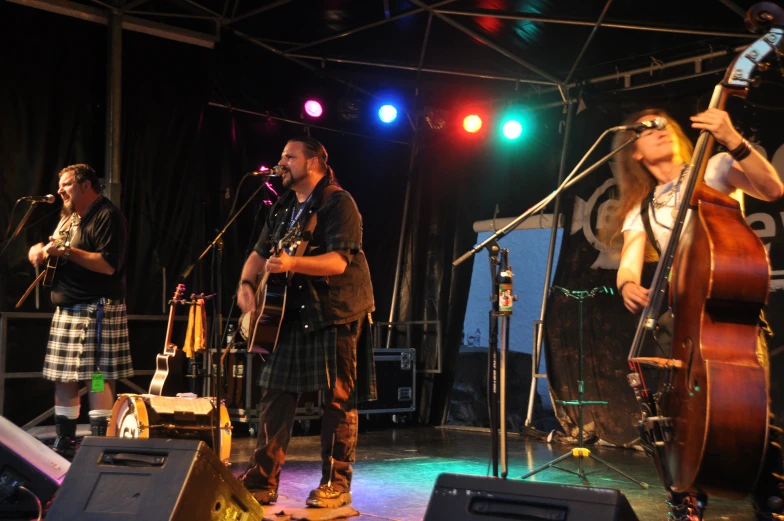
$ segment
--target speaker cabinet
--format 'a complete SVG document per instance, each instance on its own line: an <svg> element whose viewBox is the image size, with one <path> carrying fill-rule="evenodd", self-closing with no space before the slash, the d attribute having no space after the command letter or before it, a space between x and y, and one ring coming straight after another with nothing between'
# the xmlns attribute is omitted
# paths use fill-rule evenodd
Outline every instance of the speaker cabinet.
<svg viewBox="0 0 784 521"><path fill-rule="evenodd" d="M51 449L4 417L0 416L0 518L27 516L37 517L38 508L34 498L17 487L20 485L35 494L44 505L49 501L60 486L71 464Z"/></svg>
<svg viewBox="0 0 784 521"><path fill-rule="evenodd" d="M259 504L204 442L198 440L85 437L67 475L47 515L47 521L112 521L116 520L171 521L262 521L262 508Z"/></svg>
<svg viewBox="0 0 784 521"><path fill-rule="evenodd" d="M492 521L513 519L518 520L582 521L639 521L624 495L620 490L532 482L451 474L441 474L437 479L423 521Z"/></svg>

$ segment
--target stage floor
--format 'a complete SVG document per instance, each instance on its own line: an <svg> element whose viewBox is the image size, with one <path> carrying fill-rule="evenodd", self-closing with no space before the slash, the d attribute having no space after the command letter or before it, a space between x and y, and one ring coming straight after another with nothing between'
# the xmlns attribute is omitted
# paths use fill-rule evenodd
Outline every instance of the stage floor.
<svg viewBox="0 0 784 521"><path fill-rule="evenodd" d="M351 518L360 521L379 520L417 521L423 519L435 480L440 473L454 473L484 476L489 475L490 434L485 431L413 426L360 433L352 488L353 506L362 515ZM591 447L592 453L635 478L649 484L647 491L591 459L583 459L589 486L620 489L626 494L633 509L641 521L664 521L667 517L665 496L651 459L639 452L608 447ZM302 508L310 490L318 485L320 474L320 445L318 436L295 436L291 441L287 460L282 471L278 511L283 507ZM508 479L518 480L524 488L520 476L571 450L572 445L552 444L511 434L508 439ZM709 521L745 521L753 519L750 499L734 501L711 498L704 518ZM235 436L232 445L232 471L241 475L255 446L255 438ZM580 485L582 480L575 475L555 469L548 469L528 479L540 482ZM577 459L569 457L559 465L576 471ZM265 516L276 512L276 504L265 508Z"/></svg>

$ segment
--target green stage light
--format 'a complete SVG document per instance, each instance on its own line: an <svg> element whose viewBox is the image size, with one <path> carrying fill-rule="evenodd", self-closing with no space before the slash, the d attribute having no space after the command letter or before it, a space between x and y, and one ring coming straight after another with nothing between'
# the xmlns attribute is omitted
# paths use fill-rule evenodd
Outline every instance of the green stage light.
<svg viewBox="0 0 784 521"><path fill-rule="evenodd" d="M519 138L521 136L523 128L521 123L516 120L510 120L503 124L503 133L506 138L512 140Z"/></svg>

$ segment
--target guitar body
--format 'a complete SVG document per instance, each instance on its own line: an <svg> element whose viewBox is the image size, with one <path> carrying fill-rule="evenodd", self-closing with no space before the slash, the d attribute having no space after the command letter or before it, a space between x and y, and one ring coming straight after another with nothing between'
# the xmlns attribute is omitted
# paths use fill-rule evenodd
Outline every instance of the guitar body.
<svg viewBox="0 0 784 521"><path fill-rule="evenodd" d="M683 232L673 268L672 301L675 319L673 338L673 358L682 362L682 367L674 372L670 388L662 389L660 402L663 415L671 419L674 442L666 445L667 458L673 481L673 489L680 492L703 492L712 496L740 499L751 491L761 471L767 442L769 414L766 357L759 349L759 313L767 299L770 277L766 251L759 237L748 227L736 201L707 187L701 187L706 191Z"/></svg>
<svg viewBox="0 0 784 521"><path fill-rule="evenodd" d="M184 352L174 345L170 345L163 353L156 356L156 371L152 379L149 389L149 394L163 396L175 396L179 393L186 392L186 382L185 384L187 358Z"/></svg>
<svg viewBox="0 0 784 521"><path fill-rule="evenodd" d="M239 332L247 342L249 352L255 352L261 354L269 354L274 350L278 342L280 327L284 316L287 290L287 284L267 281L266 284L261 285L257 297L256 313L245 313L240 316L239 323Z"/></svg>
<svg viewBox="0 0 784 521"><path fill-rule="evenodd" d="M184 352L171 343L175 314L176 303L185 303L180 300L185 291L185 285L179 284L175 290L170 306L167 330L163 353L156 356L156 371L152 379L149 390L149 394L163 396L174 396L178 393L186 391L185 379L187 358Z"/></svg>

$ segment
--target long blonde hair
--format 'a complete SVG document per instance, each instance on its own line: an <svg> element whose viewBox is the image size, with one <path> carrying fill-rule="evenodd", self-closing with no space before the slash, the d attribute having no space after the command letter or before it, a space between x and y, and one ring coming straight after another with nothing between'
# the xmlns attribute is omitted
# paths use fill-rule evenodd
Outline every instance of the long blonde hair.
<svg viewBox="0 0 784 521"><path fill-rule="evenodd" d="M610 212L607 220L606 233L607 239L605 243L612 248L619 248L622 243L621 229L627 214L640 205L644 199L648 197L657 185L657 181L641 161L634 159L635 145L624 148L618 155L617 184L618 190L617 203ZM677 141L680 158L687 163L691 161L694 146L684 133L681 127L666 111L655 108L649 108L629 115L624 121L623 125L631 125L644 116L660 116L667 119L668 127L673 130ZM613 140L613 148L618 146L629 137L627 132L618 132ZM651 256L649 251L646 257Z"/></svg>

